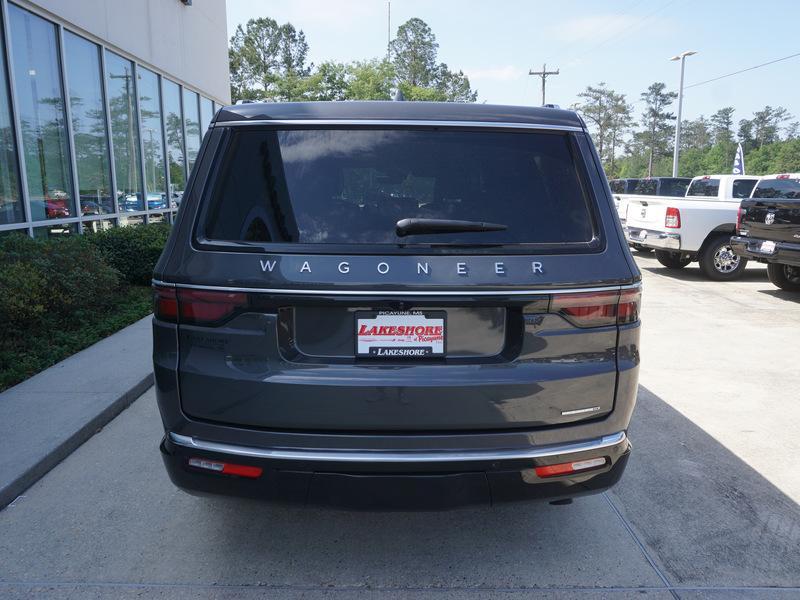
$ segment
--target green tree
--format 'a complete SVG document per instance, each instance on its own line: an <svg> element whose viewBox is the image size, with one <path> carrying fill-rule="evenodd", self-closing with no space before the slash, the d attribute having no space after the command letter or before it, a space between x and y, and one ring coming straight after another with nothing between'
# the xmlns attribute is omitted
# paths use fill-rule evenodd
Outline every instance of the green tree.
<svg viewBox="0 0 800 600"><path fill-rule="evenodd" d="M646 106L640 122L645 129L637 134L638 140L648 156L648 164L647 175L652 177L654 161L669 154L670 148L670 143L674 129L672 123L675 119L675 115L667 110L678 95L674 92L665 92L666 86L663 82L657 82L650 85L648 89L639 96Z"/></svg>
<svg viewBox="0 0 800 600"><path fill-rule="evenodd" d="M299 92L306 100L332 101L347 99L348 81L349 74L347 65L331 61L327 61L319 65L310 76L303 80L302 85L306 90Z"/></svg>
<svg viewBox="0 0 800 600"><path fill-rule="evenodd" d="M240 24L230 41L229 54L232 100L248 99L296 100L306 90L300 81L310 74L311 66L306 64L308 45L302 30L298 31L290 22L280 25L273 19L265 17L249 20L244 27Z"/></svg>
<svg viewBox="0 0 800 600"><path fill-rule="evenodd" d="M632 124L632 108L626 101L625 96L607 88L605 83L601 82L596 86L589 86L577 96L582 100L573 107L580 112L591 128L598 152L607 172L614 174L616 166L615 162L617 150Z"/></svg>
<svg viewBox="0 0 800 600"><path fill-rule="evenodd" d="M467 76L461 71L454 72L444 63L437 63L439 46L431 29L424 21L418 18L413 18L398 27L396 36L388 46L397 86L402 90L405 97L410 100L430 100L464 102L474 102L477 98L477 91L472 90Z"/></svg>
<svg viewBox="0 0 800 600"><path fill-rule="evenodd" d="M380 60L374 59L369 61L358 61L347 65L347 81L345 95L347 99L356 100L391 100L392 89L395 76L394 66L387 60Z"/></svg>
<svg viewBox="0 0 800 600"><path fill-rule="evenodd" d="M710 120L712 143L717 144L721 142L731 143L734 141L733 122L733 116L735 109L729 106L720 109L710 116Z"/></svg>

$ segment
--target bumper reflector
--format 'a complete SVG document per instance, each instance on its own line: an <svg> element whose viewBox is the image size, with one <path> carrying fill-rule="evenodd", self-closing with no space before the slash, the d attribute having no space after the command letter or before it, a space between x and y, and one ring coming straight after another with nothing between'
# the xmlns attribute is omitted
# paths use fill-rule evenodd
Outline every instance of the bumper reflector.
<svg viewBox="0 0 800 600"><path fill-rule="evenodd" d="M579 461L536 467L535 470L537 476L544 478L579 472L597 468L606 465L606 457L599 457Z"/></svg>
<svg viewBox="0 0 800 600"><path fill-rule="evenodd" d="M263 468L257 467L221 462L198 458L190 458L188 462L189 466L224 474L235 475L248 478L257 478L261 476L263 472Z"/></svg>

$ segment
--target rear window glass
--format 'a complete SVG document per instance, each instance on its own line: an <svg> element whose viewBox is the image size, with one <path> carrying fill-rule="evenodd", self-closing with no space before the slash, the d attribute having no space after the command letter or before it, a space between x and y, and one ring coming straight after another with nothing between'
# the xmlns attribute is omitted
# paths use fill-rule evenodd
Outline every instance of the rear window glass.
<svg viewBox="0 0 800 600"><path fill-rule="evenodd" d="M757 180L749 180L739 179L733 181L732 190L732 194L734 198L748 198L757 182Z"/></svg>
<svg viewBox="0 0 800 600"><path fill-rule="evenodd" d="M625 180L610 180L609 183L610 188L613 193L620 194L625 193L626 184Z"/></svg>
<svg viewBox="0 0 800 600"><path fill-rule="evenodd" d="M673 197L684 197L691 181L690 179L668 178L660 179L660 184L659 195Z"/></svg>
<svg viewBox="0 0 800 600"><path fill-rule="evenodd" d="M720 179L709 178L707 179L697 179L692 182L689 187L686 195L690 197L717 197L719 191Z"/></svg>
<svg viewBox="0 0 800 600"><path fill-rule="evenodd" d="M234 133L206 216L205 235L210 240L316 244L508 244L531 243L554 244L589 242L594 236L591 214L567 135L536 132L487 132L392 129L319 129L267 130L243 129ZM397 237L396 222L409 218L439 219L486 222L505 225L505 231L418 233Z"/></svg>
<svg viewBox="0 0 800 600"><path fill-rule="evenodd" d="M657 181L655 180L641 179L634 182L631 187L631 193L638 195L656 195L657 191Z"/></svg>
<svg viewBox="0 0 800 600"><path fill-rule="evenodd" d="M800 199L800 179L770 179L759 181L753 193L753 198L762 198L767 199L771 198L786 199Z"/></svg>

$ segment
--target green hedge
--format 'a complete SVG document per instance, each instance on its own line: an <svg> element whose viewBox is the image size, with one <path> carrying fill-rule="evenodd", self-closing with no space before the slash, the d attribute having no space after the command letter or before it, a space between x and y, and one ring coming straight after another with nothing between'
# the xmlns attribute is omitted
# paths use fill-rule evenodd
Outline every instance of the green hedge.
<svg viewBox="0 0 800 600"><path fill-rule="evenodd" d="M137 285L150 285L154 267L164 247L170 231L170 226L167 222L145 226L113 228L95 233L87 236L91 243L101 251L109 264L119 272L126 282Z"/></svg>
<svg viewBox="0 0 800 600"><path fill-rule="evenodd" d="M145 226L117 228L94 234L36 240L17 233L0 237L0 391L59 361L148 314L151 309L151 294L149 288L152 272L169 233L169 225L155 224Z"/></svg>

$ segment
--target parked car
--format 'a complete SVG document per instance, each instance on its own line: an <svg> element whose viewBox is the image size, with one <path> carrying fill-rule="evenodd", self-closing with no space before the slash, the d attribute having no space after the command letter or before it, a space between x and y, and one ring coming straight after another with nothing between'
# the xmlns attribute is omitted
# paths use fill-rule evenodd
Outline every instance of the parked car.
<svg viewBox="0 0 800 600"><path fill-rule="evenodd" d="M755 187L750 198L741 202L737 227L737 234L731 240L732 247L738 255L767 264L769 280L780 289L796 292L800 291L800 173L764 176Z"/></svg>
<svg viewBox="0 0 800 600"><path fill-rule="evenodd" d="M617 180L625 182L624 186L625 192L614 193L614 200L618 215L624 231L626 227L628 204L632 195L647 196L660 195L658 196L684 197L692 178L672 177L651 177L644 178ZM631 246L638 251L647 253L653 249L634 242ZM613 192L615 187L619 189L619 185L612 187Z"/></svg>
<svg viewBox="0 0 800 600"><path fill-rule="evenodd" d="M166 194L149 192L146 196L147 200L148 210L153 210L164 209L168 208L168 204L166 198Z"/></svg>
<svg viewBox="0 0 800 600"><path fill-rule="evenodd" d="M626 234L631 244L637 243L655 250L656 259L664 266L670 269L680 269L695 261L699 261L700 269L707 278L715 280L732 280L741 276L747 260L734 252L729 240L734 232L740 200L749 196L760 177L736 175L709 175L694 178L689 186L685 198L659 196L630 198L627 212Z"/></svg>
<svg viewBox="0 0 800 600"><path fill-rule="evenodd" d="M588 133L576 113L557 109L426 102L248 103L222 109L215 117L168 242L155 271L154 364L158 400L166 433L160 448L172 482L187 490L361 508L444 508L456 505L542 498L561 501L607 489L621 477L630 449L626 433L635 401L638 375L640 276L617 225L610 194Z"/></svg>

